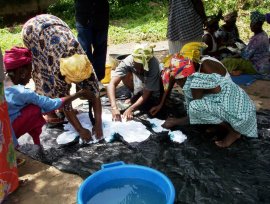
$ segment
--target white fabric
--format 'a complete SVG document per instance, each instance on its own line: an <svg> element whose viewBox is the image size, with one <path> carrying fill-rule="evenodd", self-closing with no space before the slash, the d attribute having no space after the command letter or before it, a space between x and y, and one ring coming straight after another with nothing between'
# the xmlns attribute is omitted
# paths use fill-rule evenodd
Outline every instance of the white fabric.
<svg viewBox="0 0 270 204"><path fill-rule="evenodd" d="M142 123L134 121L112 122L111 118L111 114L102 114L102 120L103 132L104 138L106 142L110 142L113 138L113 136L117 133L121 135L125 141L130 143L133 142L141 142L145 140L150 136L151 132L147 130L145 126ZM64 130L66 130L67 131L63 133L58 136L57 140L56 140L58 144L65 144L71 142L77 137L78 137L78 133L76 131L70 123L64 125ZM88 113L81 113L77 115L77 116L83 127L88 129L92 132L92 125L89 118ZM93 136L93 141L88 142L91 143L98 143L98 139L97 141L94 134Z"/></svg>
<svg viewBox="0 0 270 204"><path fill-rule="evenodd" d="M181 143L185 141L187 139L186 135L183 134L180 130L174 131L172 131L162 127L161 125L166 121L164 120L162 120L155 118L151 119L148 119L148 120L152 125L152 129L157 133L164 131L169 131L169 135L171 140L175 142Z"/></svg>
<svg viewBox="0 0 270 204"><path fill-rule="evenodd" d="M116 133L120 134L126 142L130 143L135 142L141 142L147 139L151 134L142 123L134 121L113 122L111 119L111 114L102 114L102 120L103 132L104 138L106 142L111 142L113 138ZM152 125L153 130L157 133L164 131L168 131L171 140L175 142L181 143L187 138L180 130L175 131L171 131L160 126L166 121L153 118L155 119L147 119ZM64 125L65 132L59 135L56 140L59 145L67 144L75 140L79 135L74 128L70 123ZM92 132L92 125L89 118L88 113L81 113L77 115L77 116L83 127L88 129ZM93 141L91 141L87 144L97 143L99 141L95 139L95 135L93 135ZM81 139L79 143L82 143Z"/></svg>

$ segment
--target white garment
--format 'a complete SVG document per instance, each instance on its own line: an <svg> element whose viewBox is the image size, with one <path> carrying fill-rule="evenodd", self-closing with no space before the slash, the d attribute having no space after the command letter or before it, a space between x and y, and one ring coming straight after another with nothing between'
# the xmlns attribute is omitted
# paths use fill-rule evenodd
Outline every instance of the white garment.
<svg viewBox="0 0 270 204"><path fill-rule="evenodd" d="M135 142L141 142L147 139L151 134L151 133L142 123L134 121L113 122L111 119L111 114L102 114L102 121L103 135L106 142L111 142L113 139L116 133L120 134L126 142L130 143ZM171 131L160 126L165 122L165 121L154 118L155 119L147 119L153 126L153 130L156 132L169 131L169 135L171 140L175 142L182 143L187 137L180 131ZM67 122L64 127L65 132L59 135L56 140L59 145L67 144L75 140L79 135L71 124ZM80 122L83 127L92 131L92 125L90 121L88 113L81 113L77 115ZM93 134L93 141L91 141L87 144L97 143L98 141ZM79 143L82 143L81 139Z"/></svg>
<svg viewBox="0 0 270 204"><path fill-rule="evenodd" d="M103 135L106 142L111 142L115 134L117 133L121 135L125 141L129 143L134 142L141 142L147 139L151 134L142 123L134 121L113 122L111 118L111 114L102 114L102 121ZM79 135L74 128L70 123L64 125L64 130L66 130L67 131L63 133L58 136L57 140L56 140L58 144L65 144L71 142L77 137L79 136ZM77 115L77 116L80 122L83 127L92 131L92 127L93 127L90 121L88 113L81 113ZM95 137L95 135L93 135L93 141L88 142L91 143L97 143L98 141Z"/></svg>

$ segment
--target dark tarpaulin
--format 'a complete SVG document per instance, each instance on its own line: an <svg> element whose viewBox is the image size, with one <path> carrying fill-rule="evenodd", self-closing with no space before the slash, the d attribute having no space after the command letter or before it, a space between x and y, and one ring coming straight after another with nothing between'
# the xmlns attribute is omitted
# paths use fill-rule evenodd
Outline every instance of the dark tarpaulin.
<svg viewBox="0 0 270 204"><path fill-rule="evenodd" d="M118 161L123 161L128 164L134 164L143 165L157 169L167 175L173 183L176 191L176 199L175 203L270 203L270 110L257 112L258 127L259 139L249 139L244 137L229 148L223 149L216 146L212 140L203 133L199 127L195 126L182 127L181 130L186 134L188 138L184 143L180 144L171 142L166 133L162 134L152 134L149 139L140 143L128 144L118 135L113 143L102 143L85 146L80 146L77 141L65 147L57 145L56 138L63 131L60 129L44 129L41 140L44 145L44 150L40 151L32 145L26 144L21 146L21 151L34 159L53 166L63 171L71 173L77 174L84 178L99 170L102 164ZM175 93L173 93L165 111L158 116L165 117L169 114L178 115L184 113L183 100L182 95L175 97Z"/></svg>

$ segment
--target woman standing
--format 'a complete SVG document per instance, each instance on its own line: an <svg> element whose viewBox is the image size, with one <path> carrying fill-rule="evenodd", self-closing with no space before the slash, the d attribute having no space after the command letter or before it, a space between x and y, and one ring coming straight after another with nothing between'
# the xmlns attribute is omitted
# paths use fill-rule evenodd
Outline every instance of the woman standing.
<svg viewBox="0 0 270 204"><path fill-rule="evenodd" d="M13 143L12 138L12 132L8 113L8 109L7 104L5 100L4 93L4 88L3 79L4 81L3 66L2 53L0 48L0 203L2 203L7 196L15 190L18 186L18 174L17 169L15 152Z"/></svg>
<svg viewBox="0 0 270 204"><path fill-rule="evenodd" d="M99 140L102 136L101 106L97 81L95 73L88 70L92 70L92 66L85 53L73 34L67 24L57 17L52 15L44 14L43 15L39 15L27 21L24 26L22 31L23 35L23 41L27 48L31 50L33 61L32 60L33 66L32 76L35 83L36 93L53 98L67 96L69 93L71 87L71 83L75 83L78 88L91 91L95 96L92 101L90 98L88 100L92 103L95 117L95 124L93 130ZM91 138L91 132L88 130L82 127L73 110L71 105L64 105L64 112L66 117L83 139L88 140ZM47 114L47 122L57 121L58 119L55 113ZM92 113L90 109L88 113Z"/></svg>

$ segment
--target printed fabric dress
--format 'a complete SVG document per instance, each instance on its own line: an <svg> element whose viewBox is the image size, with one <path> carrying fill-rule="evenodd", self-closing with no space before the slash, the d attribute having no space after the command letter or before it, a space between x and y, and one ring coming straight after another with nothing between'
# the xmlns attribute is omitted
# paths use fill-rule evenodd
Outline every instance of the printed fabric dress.
<svg viewBox="0 0 270 204"><path fill-rule="evenodd" d="M244 135L248 137L257 137L257 129L256 110L254 105L252 101L245 92L239 86L229 79L217 74L211 74L195 73L188 77L183 89L186 100L187 110L190 120L190 124L219 124L223 122L227 122L231 125L233 129ZM210 89L218 86L222 87L221 88L221 92L214 94L210 94L204 95L202 99L193 100L192 95L191 89Z"/></svg>
<svg viewBox="0 0 270 204"><path fill-rule="evenodd" d="M9 118L8 111L8 107L4 97L4 86L2 82L0 82L0 203L2 203L7 196L15 190L18 186L18 175L17 168L15 151L12 138L12 131Z"/></svg>
<svg viewBox="0 0 270 204"><path fill-rule="evenodd" d="M66 83L60 72L60 58L64 58L69 57L75 54L85 54L85 53L73 34L67 24L57 17L49 14L41 14L29 20L25 23L22 31L23 37L23 41L26 47L32 51L33 65L32 77L34 81L36 90L37 93L43 95L53 98L60 98L69 95L71 85ZM99 98L99 91L96 76L94 72L89 78L75 85L80 89L86 89L91 90ZM70 110L71 106L66 104L65 109Z"/></svg>

